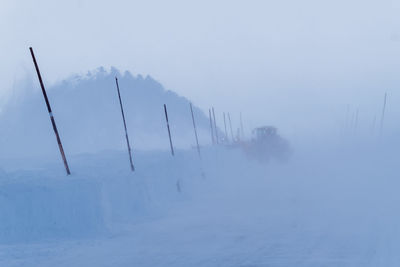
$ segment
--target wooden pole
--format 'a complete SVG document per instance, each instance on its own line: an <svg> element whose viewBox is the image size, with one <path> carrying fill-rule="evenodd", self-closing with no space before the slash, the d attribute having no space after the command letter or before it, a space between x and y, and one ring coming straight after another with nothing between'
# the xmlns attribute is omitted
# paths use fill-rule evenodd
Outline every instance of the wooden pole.
<svg viewBox="0 0 400 267"><path fill-rule="evenodd" d="M200 146L199 145L198 136L195 122L193 110L192 105L192 103L190 103L190 107L192 119L194 130L196 142L197 149L199 157L201 158Z"/></svg>
<svg viewBox="0 0 400 267"><path fill-rule="evenodd" d="M129 155L130 163L131 170L134 171L135 169L133 163L131 152L131 149L129 141L128 134L127 130L125 117L122 103L119 86L117 77L115 77L116 84L117 88L118 96L121 110L123 121L125 133L127 145Z"/></svg>
<svg viewBox="0 0 400 267"><path fill-rule="evenodd" d="M213 129L213 125L211 113L211 111L209 108L209 113L210 127L211 139L213 146L215 143Z"/></svg>
<svg viewBox="0 0 400 267"><path fill-rule="evenodd" d="M198 138L196 125L195 121L194 116L192 105L192 103L190 103L190 107L192 119L195 135L197 148L198 154L200 161L200 169L202 178L205 178L206 176L202 166L202 160L199 143ZM211 132L212 142L213 140L212 127L211 112L209 108L210 125L211 127Z"/></svg>
<svg viewBox="0 0 400 267"><path fill-rule="evenodd" d="M233 143L235 139L234 138L233 130L231 120L230 114L228 111L228 118L230 126L231 135L232 139L232 141Z"/></svg>
<svg viewBox="0 0 400 267"><path fill-rule="evenodd" d="M212 111L214 123L215 136L216 144L220 143L219 142L217 125L216 124L216 120L215 116L214 107L212 107Z"/></svg>
<svg viewBox="0 0 400 267"><path fill-rule="evenodd" d="M171 137L170 128L169 124L168 115L167 111L166 104L164 104L164 109L166 120L167 127L169 138L171 153L173 157L174 155L174 150Z"/></svg>
<svg viewBox="0 0 400 267"><path fill-rule="evenodd" d="M55 121L49 101L47 95L42 78L40 72L34 53L32 47L28 48L30 49L31 54L35 67L39 81L41 88L46 104L47 108L50 118L54 132L55 133L58 145L63 161L67 174L67 176L71 174L62 144L56 125Z"/></svg>
<svg viewBox="0 0 400 267"><path fill-rule="evenodd" d="M229 142L229 138L228 137L227 130L226 119L225 112L223 112L223 116L224 124L225 134L226 142L230 143Z"/></svg>
<svg viewBox="0 0 400 267"><path fill-rule="evenodd" d="M241 138L243 141L245 137L244 136L244 131L242 118L242 114L240 111L240 120L241 134Z"/></svg>

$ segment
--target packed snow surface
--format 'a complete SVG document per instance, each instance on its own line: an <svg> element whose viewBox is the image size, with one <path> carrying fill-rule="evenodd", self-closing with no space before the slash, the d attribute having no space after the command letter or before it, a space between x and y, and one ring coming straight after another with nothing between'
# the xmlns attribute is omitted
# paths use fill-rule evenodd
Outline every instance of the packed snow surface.
<svg viewBox="0 0 400 267"><path fill-rule="evenodd" d="M201 162L193 150L179 150L173 159L168 151L136 152L134 156L137 172L130 172L127 153L110 151L69 157L73 175L66 177L59 158L1 162L0 180L0 266L224 266L399 266L400 231L398 165L391 145L363 145L319 146L315 144L299 146L288 163L269 162L268 164L250 160L239 148L203 147Z"/></svg>

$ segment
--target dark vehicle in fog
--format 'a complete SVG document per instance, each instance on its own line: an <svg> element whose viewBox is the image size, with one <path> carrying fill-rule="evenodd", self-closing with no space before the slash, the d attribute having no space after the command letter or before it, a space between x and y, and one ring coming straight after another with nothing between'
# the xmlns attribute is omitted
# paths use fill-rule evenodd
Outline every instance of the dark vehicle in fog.
<svg viewBox="0 0 400 267"><path fill-rule="evenodd" d="M264 127L259 127L252 130L252 137L250 141L244 142L242 144L245 151L247 155L258 160L263 162L267 162L271 159L275 159L279 161L286 161L289 159L291 152L290 146L287 140L283 138L279 135L276 127L270 126L262 126Z"/></svg>

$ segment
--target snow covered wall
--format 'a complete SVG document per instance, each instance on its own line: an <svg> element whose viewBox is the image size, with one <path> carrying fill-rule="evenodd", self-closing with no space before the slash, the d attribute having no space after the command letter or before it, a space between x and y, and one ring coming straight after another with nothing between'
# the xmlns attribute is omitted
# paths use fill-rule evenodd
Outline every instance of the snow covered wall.
<svg viewBox="0 0 400 267"><path fill-rule="evenodd" d="M85 237L98 233L104 227L103 222L103 215L101 207L101 189L98 183L87 179L83 179L47 177L32 177L32 174L24 177L16 177L13 179L1 179L0 192L0 209L1 213L0 232L0 242L34 241L34 240L58 237L58 238Z"/></svg>
<svg viewBox="0 0 400 267"><path fill-rule="evenodd" d="M60 162L36 161L36 170L32 170L21 164L19 168L24 169L0 174L0 243L8 243L34 241L46 239L83 238L106 233L109 226L116 224L123 224L146 220L146 218L157 216L175 202L186 198L195 189L195 185L201 180L201 168L195 151L177 151L176 157L172 158L169 152L139 152L134 155L137 166L136 172L132 173L129 168L127 154L122 152L112 152L96 155L84 155L71 157L70 165L73 172L71 176L66 176Z"/></svg>

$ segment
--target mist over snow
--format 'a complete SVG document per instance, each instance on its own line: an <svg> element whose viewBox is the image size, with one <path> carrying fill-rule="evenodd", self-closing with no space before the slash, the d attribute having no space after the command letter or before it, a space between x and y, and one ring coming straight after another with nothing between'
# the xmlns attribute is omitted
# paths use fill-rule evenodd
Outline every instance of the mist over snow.
<svg viewBox="0 0 400 267"><path fill-rule="evenodd" d="M267 267L400 267L400 178L399 171L400 127L400 1L346 0L325 1L317 0L251 1L217 0L188 1L180 0L58 0L2 0L0 6L0 184L0 267ZM29 51L30 46L34 50L64 149L66 162L61 155ZM117 76L133 158L128 157L126 137L116 85ZM163 104L167 106L174 153L171 152ZM197 147L189 103L193 104L199 143ZM208 112L212 106L215 111L215 120Z"/></svg>
<svg viewBox="0 0 400 267"><path fill-rule="evenodd" d="M48 93L72 174L67 176L64 170L42 95L36 80L20 82L24 87L9 100L0 117L0 266L105 266L183 266L326 266L397 266L400 261L397 251L400 238L397 229L400 222L396 204L400 201L397 157L400 140L394 128L393 100L387 102L385 117L377 117L374 125L363 123L362 113L351 106L334 133L327 135L312 135L307 138L292 139L277 129L278 138L263 128L260 136L247 134L237 142L224 141L224 127L219 113L219 144L211 144L209 119L200 108L194 108L202 154L197 154L188 99L166 90L153 78L100 68L85 75L73 76L48 87ZM130 137L132 141L135 172L130 170L114 76L118 77ZM168 107L170 124L175 148L174 157L170 152L163 106L164 102ZM284 159L264 155L284 154Z"/></svg>
<svg viewBox="0 0 400 267"><path fill-rule="evenodd" d="M120 150L126 148L125 137L115 80L118 76L122 100L124 107L128 130L134 150L163 149L169 149L169 143L163 106L167 105L173 143L178 148L187 148L195 145L195 141L192 121L188 99L166 89L158 82L150 76L143 77L140 75L134 76L128 71L122 73L114 67L109 70L99 68L84 75L78 75L72 76L47 88L49 98L65 150L69 154L96 152L104 150ZM37 80L26 82L4 108L0 116L0 157L20 157L49 155L58 153L57 148L42 93ZM210 143L209 124L208 115L194 105L194 113L199 133L200 142L204 145Z"/></svg>

